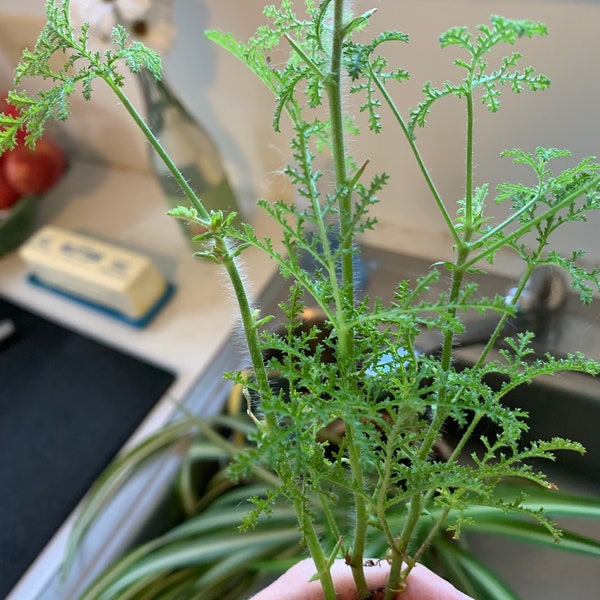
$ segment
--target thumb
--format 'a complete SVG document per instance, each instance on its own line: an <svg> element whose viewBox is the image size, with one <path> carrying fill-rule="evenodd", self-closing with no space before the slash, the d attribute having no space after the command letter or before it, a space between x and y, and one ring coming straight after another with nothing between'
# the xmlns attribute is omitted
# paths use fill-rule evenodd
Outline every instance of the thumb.
<svg viewBox="0 0 600 600"><path fill-rule="evenodd" d="M317 570L312 559L306 559L297 563L273 583L253 597L252 600L324 600L323 591L319 581L310 581ZM396 595L398 600L472 600L429 569L421 565L416 565L407 578L406 589ZM357 596L351 568L342 560L336 560L332 566L331 573L334 582L338 600L356 600ZM384 560L365 567L365 577L375 600L379 592L382 598L389 575L390 567Z"/></svg>

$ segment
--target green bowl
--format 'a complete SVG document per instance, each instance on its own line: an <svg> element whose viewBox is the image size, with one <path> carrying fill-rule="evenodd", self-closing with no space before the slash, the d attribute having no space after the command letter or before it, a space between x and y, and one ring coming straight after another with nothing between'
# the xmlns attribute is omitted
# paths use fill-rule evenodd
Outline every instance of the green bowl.
<svg viewBox="0 0 600 600"><path fill-rule="evenodd" d="M29 235L33 228L35 220L37 204L39 199L35 196L26 196L18 200L3 217L0 217L0 255L4 254L13 250L19 246Z"/></svg>

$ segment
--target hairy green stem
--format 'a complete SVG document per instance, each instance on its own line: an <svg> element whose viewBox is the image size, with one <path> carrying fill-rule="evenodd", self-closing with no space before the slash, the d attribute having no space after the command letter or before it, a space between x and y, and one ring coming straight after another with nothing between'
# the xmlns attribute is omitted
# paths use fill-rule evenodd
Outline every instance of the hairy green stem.
<svg viewBox="0 0 600 600"><path fill-rule="evenodd" d="M210 220L210 215L203 205L189 184L167 152L164 149L150 128L129 99L121 87L116 84L110 77L101 75L105 81L116 95L142 132L153 148L157 153L181 188L187 198L197 211L200 216L203 220Z"/></svg>
<svg viewBox="0 0 600 600"><path fill-rule="evenodd" d="M377 76L369 62L369 71L371 77L374 81L400 127L404 135L416 161L420 171L427 185L455 243L461 242L458 232L450 215L425 164L414 138L409 131L405 121L382 81Z"/></svg>
<svg viewBox="0 0 600 600"><path fill-rule="evenodd" d="M505 325L509 318L509 314L507 311L500 319L494 330L487 341L473 368L478 368L483 365L484 362L493 347L496 343ZM535 262L528 264L512 294L511 302L508 306L515 308L519 299L522 294L524 289L528 282L535 267Z"/></svg>
<svg viewBox="0 0 600 600"><path fill-rule="evenodd" d="M430 545L434 538L438 533L444 524L446 519L451 511L451 507L445 507L440 516L436 521L434 525L429 530L427 535L424 539L419 547L412 557L414 562L417 563Z"/></svg>
<svg viewBox="0 0 600 600"><path fill-rule="evenodd" d="M334 4L333 27L331 49L330 70L324 82L324 86L328 97L329 114L331 123L332 153L336 183L336 191L339 197L339 219L342 286L342 294L344 298L344 309L341 315L342 319L353 303L353 224L352 191L348 186L348 180L346 158L346 148L344 134L341 81L341 71L343 43L345 34L343 21L344 9L344 0L335 0ZM343 355L352 355L353 339L352 330L345 328L341 333L340 343Z"/></svg>
<svg viewBox="0 0 600 600"><path fill-rule="evenodd" d="M473 232L473 205L472 201L473 185L473 159L474 119L472 94L466 94L466 108L467 116L466 131L465 200L465 212L464 217L465 225L462 239L457 246L457 257L453 269L449 301L451 305L457 302L463 283L466 269L464 265L467 261L470 253L469 242ZM421 451L422 458L426 457L433 447L439 431L447 417L447 412L435 406L431 408L434 414L429 430ZM441 367L443 372L448 372L453 358L453 345L454 332L449 330L444 333L441 358ZM444 399L447 391L443 381L439 390L440 398ZM456 309L452 308L449 313L453 318L456 314Z"/></svg>
<svg viewBox="0 0 600 600"><path fill-rule="evenodd" d="M214 243L223 246L219 252L225 269L228 274L237 302L259 393L266 394L270 391L268 377L261 352L255 316L239 269L229 241L223 236L217 237ZM150 143L162 159L190 202L196 209L203 220L210 220L210 215L185 178L180 171L122 89L109 78L105 80L134 120ZM277 425L275 416L271 415L267 417L267 426L274 429Z"/></svg>
<svg viewBox="0 0 600 600"><path fill-rule="evenodd" d="M337 596L333 580L330 569L331 565L320 544L319 537L311 518L304 505L304 499L293 499L295 513L307 547L317 570L318 577L321 584L324 596L324 600L336 600Z"/></svg>
<svg viewBox="0 0 600 600"><path fill-rule="evenodd" d="M457 302L463 284L465 271L465 264L469 256L469 241L473 231L473 205L472 201L473 187L473 141L474 135L473 98L469 93L466 98L467 110L467 124L465 186L465 212L464 216L465 226L462 232L462 237L457 244L457 256L453 267L449 302L450 306ZM431 499L434 492L430 490L423 495L415 495L411 498L407 518L400 537L398 545L399 552L394 553L392 561L392 569L394 573L400 572L402 559L423 510ZM426 434L423 440L419 453L420 460L426 460L439 436L439 432L448 416L448 410L441 407L444 403L448 391L444 381L440 381L438 388L438 398L439 404L432 404L431 409L432 417ZM440 360L442 372L446 373L450 368L453 358L454 332L449 330L444 333ZM402 578L407 577L415 561L409 561L403 572ZM393 598L393 586L389 585L385 599ZM450 309L450 316L456 316L456 309Z"/></svg>
<svg viewBox="0 0 600 600"><path fill-rule="evenodd" d="M391 549L392 561L387 588L386 597L394 598L396 589L400 586L402 570L402 566L405 556L405 537L398 540L394 539L394 535L389 525L386 510L386 498L389 492L389 487L392 474L393 461L397 460L397 454L393 441L399 433L403 423L403 419L397 418L390 433L386 449L384 466L379 479L378 488L376 496L376 513L387 540L388 546Z"/></svg>
<svg viewBox="0 0 600 600"><path fill-rule="evenodd" d="M466 155L465 160L465 226L463 243L467 244L472 236L473 230L473 168L474 146L474 124L473 95L470 93L466 95L467 115Z"/></svg>
<svg viewBox="0 0 600 600"><path fill-rule="evenodd" d="M341 81L342 53L345 34L344 21L344 0L333 0L333 26L331 46L330 69L323 83L327 95L331 126L332 144L332 156L336 181L336 192L339 198L339 240L341 267L341 285L342 307L337 324L338 344L338 361L342 368L341 377L346 380L355 370L348 362L354 355L354 346L353 329L346 325L354 300L353 237L352 191L349 187L347 171L343 118ZM367 599L370 594L366 581L363 567L364 553L367 531L367 510L364 498L360 493L354 492L355 527L351 553L351 565L359 599ZM360 452L355 440L352 423L348 422L346 426L349 459L354 489L363 489L364 481Z"/></svg>
<svg viewBox="0 0 600 600"><path fill-rule="evenodd" d="M320 240L324 257L323 262L326 268L332 288L334 292L333 296L337 314L343 314L343 299L339 292L338 276L336 266L336 261L332 249L324 216L320 203L320 195L316 185L315 179L312 175L311 153L306 140L306 136L303 131L298 134L298 140L302 148L302 167L305 173L311 205L317 226ZM330 312L327 306L323 306L319 297L313 293L316 302L319 303L326 314Z"/></svg>
<svg viewBox="0 0 600 600"><path fill-rule="evenodd" d="M451 464L455 462L470 439L477 426L484 415L482 412L478 414L474 414L466 429L462 434L460 439L454 448L450 456L448 457L447 462ZM475 369L482 366L489 353L497 341L501 331L509 317L508 311L500 319L494 331L490 336L487 342L473 367ZM529 265L524 273L515 289L511 302L511 306L515 306L525 287L529 279L534 268L534 265Z"/></svg>
<svg viewBox="0 0 600 600"><path fill-rule="evenodd" d="M338 539L342 539L343 537L342 533L339 528L335 515L330 506L331 500L326 493L321 490L319 492L319 498L328 527L333 536Z"/></svg>
<svg viewBox="0 0 600 600"><path fill-rule="evenodd" d="M258 390L261 395L266 395L270 393L269 381L261 350L255 316L239 269L237 265L236 260L231 251L223 256L223 264L229 276L232 287L237 300L249 352L254 371ZM274 429L278 426L275 415L267 414L266 421L268 429ZM223 244L228 245L228 240L222 239Z"/></svg>
<svg viewBox="0 0 600 600"><path fill-rule="evenodd" d="M399 592L403 590L403 579L402 575L403 557L396 553L393 554L390 566L390 572L384 596L384 600L394 600Z"/></svg>
<svg viewBox="0 0 600 600"><path fill-rule="evenodd" d="M399 537L392 547L392 555L389 575L384 600L393 600L411 570L414 566L414 561L408 556L407 551L409 544L420 518L423 508L422 499L420 494L414 494L408 505L408 511L406 521Z"/></svg>
<svg viewBox="0 0 600 600"><path fill-rule="evenodd" d="M350 562L355 583L357 588L358 598L361 600L369 598L369 592L365 577L363 565L364 561L364 555L368 526L368 517L366 504L363 495L354 491L354 507L355 515L354 536L351 551L351 558ZM360 451L354 438L353 428L351 424L347 422L346 427L346 436L348 443L349 460L352 473L354 489L362 489L364 479L361 460Z"/></svg>

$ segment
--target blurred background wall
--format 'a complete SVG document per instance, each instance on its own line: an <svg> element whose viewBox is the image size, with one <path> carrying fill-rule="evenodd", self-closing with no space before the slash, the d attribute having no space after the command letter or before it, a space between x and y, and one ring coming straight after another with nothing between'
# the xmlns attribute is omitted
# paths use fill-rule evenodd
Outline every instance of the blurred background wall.
<svg viewBox="0 0 600 600"><path fill-rule="evenodd" d="M572 149L575 160L599 153L600 43L597 33L600 11L600 2L559 0L356 0L356 11L378 8L368 31L374 34L387 27L409 33L411 44L390 46L390 64L402 66L411 73L411 81L390 88L404 116L420 99L422 85L428 80L437 85L463 76L451 63L456 56L454 48L439 49L438 34L457 24L471 26L489 22L489 14L538 20L548 24L550 36L520 41L516 50L523 54L521 66L532 65L553 80L548 91L515 95L506 89L499 114L490 114L481 105L476 116L476 184L491 183L490 190L504 180L531 181L528 171L498 156L503 149L516 147L531 151L538 145ZM291 193L279 171L289 158L286 136L272 132L273 98L238 61L205 39L203 33L208 28L226 29L245 41L263 21L261 0L175 0L176 41L165 59L165 74L177 93L216 138L242 201L251 206L259 195L272 198ZM425 231L432 236L444 236L444 227L398 131L387 111L383 110L384 132L378 136L361 136L352 146L359 162L370 157L373 170L390 172L392 179L375 210L384 225L401 233ZM113 162L124 168L146 169L146 146L109 92L98 85L97 94L105 100L86 107L83 100L75 100L72 119L68 124L70 139L81 156ZM464 136L464 108L452 98L433 108L427 128L418 132L417 141L432 175L448 203L463 196ZM0 0L0 47L4 50L0 64L0 82L8 86L8 72L23 46L35 39L43 10L43 0ZM600 222L600 214L590 226L566 228L555 246L566 251L575 245L589 248L589 260L600 263L600 241L596 235ZM137 96L136 85L129 85L132 96ZM503 206L493 209L501 217ZM506 47L501 56L514 50ZM111 144L118 137L118 148Z"/></svg>

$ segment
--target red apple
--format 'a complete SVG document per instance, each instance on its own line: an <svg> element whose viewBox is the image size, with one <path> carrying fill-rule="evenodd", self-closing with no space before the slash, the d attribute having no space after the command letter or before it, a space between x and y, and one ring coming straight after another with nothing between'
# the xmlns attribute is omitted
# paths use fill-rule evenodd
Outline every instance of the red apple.
<svg viewBox="0 0 600 600"><path fill-rule="evenodd" d="M19 115L18 109L13 105L8 102L7 93L4 93L0 101L0 111L8 115L15 117Z"/></svg>
<svg viewBox="0 0 600 600"><path fill-rule="evenodd" d="M4 175L3 164L4 161L3 156L0 156L0 210L10 208L21 196L21 194L11 186Z"/></svg>
<svg viewBox="0 0 600 600"><path fill-rule="evenodd" d="M42 194L54 186L63 174L66 168L66 158L62 149L48 137L39 139L34 150L22 145L4 154L3 163L4 175L11 186L18 192L24 195L29 194Z"/></svg>
<svg viewBox="0 0 600 600"><path fill-rule="evenodd" d="M8 103L6 94L4 94L0 100L0 112L13 117L18 117L19 113L18 109L13 105ZM17 142L20 146L24 142L25 132L22 128L17 133Z"/></svg>

